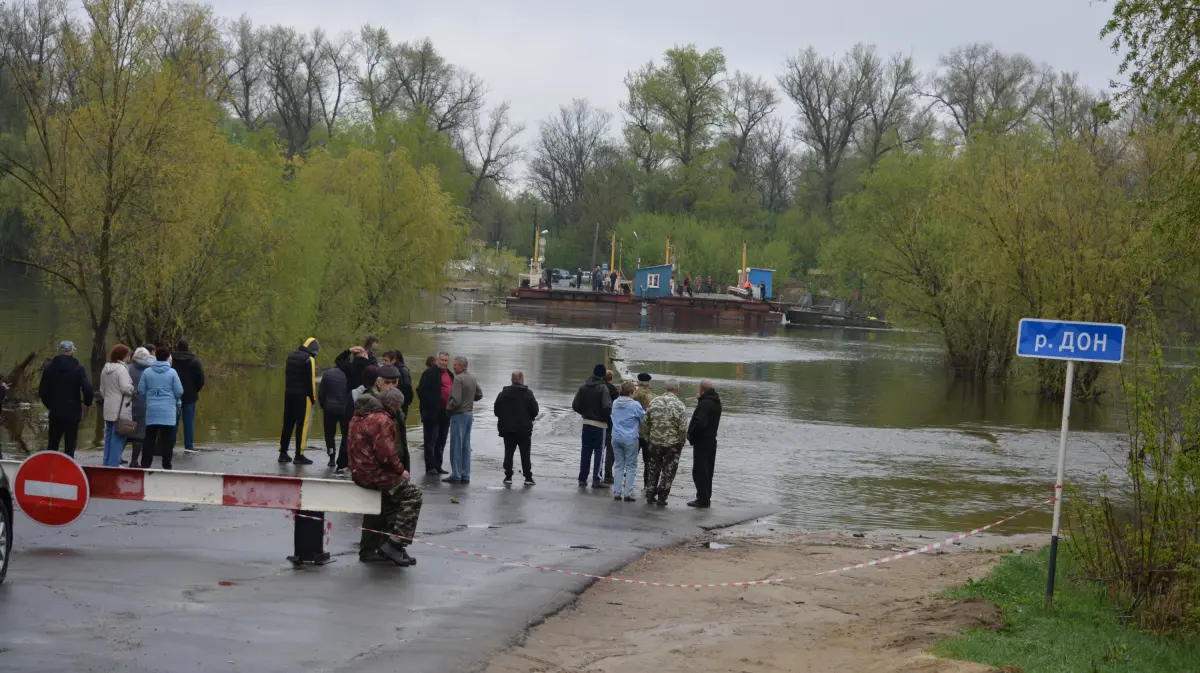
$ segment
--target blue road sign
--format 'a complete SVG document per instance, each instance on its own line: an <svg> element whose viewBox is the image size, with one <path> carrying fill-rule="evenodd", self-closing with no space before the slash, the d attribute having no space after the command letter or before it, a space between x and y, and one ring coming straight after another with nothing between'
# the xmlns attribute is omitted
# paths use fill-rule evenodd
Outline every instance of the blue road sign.
<svg viewBox="0 0 1200 673"><path fill-rule="evenodd" d="M1026 357L1090 362L1117 363L1122 362L1125 336L1125 325L1116 324L1047 320L1025 318L1020 321L1016 355Z"/></svg>

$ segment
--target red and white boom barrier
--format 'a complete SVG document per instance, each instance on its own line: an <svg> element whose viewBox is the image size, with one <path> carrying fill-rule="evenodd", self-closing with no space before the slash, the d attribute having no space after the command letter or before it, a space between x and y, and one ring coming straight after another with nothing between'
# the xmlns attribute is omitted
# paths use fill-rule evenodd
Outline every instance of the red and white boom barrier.
<svg viewBox="0 0 1200 673"><path fill-rule="evenodd" d="M378 514L381 510L381 493L362 488L349 481L298 477L105 467L80 465L64 454L49 451L36 454L25 461L0 460L0 466L9 476L17 504L30 518L45 525L59 526L71 523L82 514L91 499L103 499L279 509L307 515L295 518L295 554L288 557L293 563L323 564L330 560L330 554L324 550L324 512Z"/></svg>

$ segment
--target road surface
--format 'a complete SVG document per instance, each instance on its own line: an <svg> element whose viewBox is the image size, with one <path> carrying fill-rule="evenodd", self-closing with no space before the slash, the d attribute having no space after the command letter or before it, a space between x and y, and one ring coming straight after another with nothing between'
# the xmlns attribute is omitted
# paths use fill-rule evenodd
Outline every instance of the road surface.
<svg viewBox="0 0 1200 673"><path fill-rule="evenodd" d="M27 673L144 673L234 670L262 672L377 671L440 671L477 669L532 624L567 604L590 583L587 579L513 566L419 545L412 548L419 565L406 569L357 561L358 516L331 515L333 565L295 569L284 559L292 550L292 521L282 511L95 500L80 521L61 529L44 528L17 513L14 554L7 583L0 586L0 670ZM640 556L645 550L676 543L702 531L764 516L770 511L746 506L693 511L679 498L663 509L612 500L608 490L579 489L572 481L545 479L533 487L500 487L500 472L478 459L471 486L452 486L418 476L426 495L418 535L435 543L507 559L603 575ZM263 445L176 457L176 469L228 472L295 473L293 466L274 466L275 450ZM326 476L326 468L305 468L309 476ZM85 453L82 462L99 462Z"/></svg>

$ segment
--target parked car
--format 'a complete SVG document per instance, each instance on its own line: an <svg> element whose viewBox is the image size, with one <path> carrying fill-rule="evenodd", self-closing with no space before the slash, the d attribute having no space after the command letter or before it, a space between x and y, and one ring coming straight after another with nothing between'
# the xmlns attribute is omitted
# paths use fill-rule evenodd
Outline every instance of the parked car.
<svg viewBox="0 0 1200 673"><path fill-rule="evenodd" d="M13 507L14 503L10 483L2 469L0 469L0 583L3 583L8 569L13 541Z"/></svg>

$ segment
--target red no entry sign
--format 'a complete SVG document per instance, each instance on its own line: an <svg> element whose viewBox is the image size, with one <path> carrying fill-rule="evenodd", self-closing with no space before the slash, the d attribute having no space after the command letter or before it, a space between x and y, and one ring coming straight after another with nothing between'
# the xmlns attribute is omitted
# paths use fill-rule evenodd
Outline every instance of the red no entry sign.
<svg viewBox="0 0 1200 673"><path fill-rule="evenodd" d="M13 486L15 500L22 511L33 520L46 526L64 526L76 520L86 509L90 495L88 480L82 468L71 458L59 452L45 451L33 455L21 464L17 471Z"/></svg>

